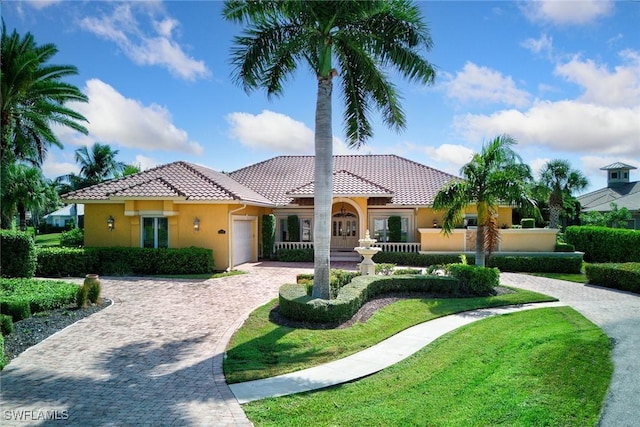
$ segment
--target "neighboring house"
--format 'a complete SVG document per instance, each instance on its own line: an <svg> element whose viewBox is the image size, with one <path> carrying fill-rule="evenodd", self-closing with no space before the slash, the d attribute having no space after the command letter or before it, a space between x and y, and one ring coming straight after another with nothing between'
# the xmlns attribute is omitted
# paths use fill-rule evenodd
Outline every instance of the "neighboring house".
<svg viewBox="0 0 640 427"><path fill-rule="evenodd" d="M179 161L72 192L64 196L67 202L85 203L85 246L174 247L198 246L213 249L216 269L221 270L249 261L256 261L260 255L262 214L274 214L276 218L276 248L286 247L293 248L313 247L314 156L280 156L225 174L197 165ZM334 157L332 225L331 251L352 251L367 230L387 250L413 251L426 250L473 250L467 240L460 240L459 248L448 243L456 239L443 239L437 227L442 221L442 212L434 212L431 206L438 191L455 176L395 155L346 155ZM392 216L400 216L402 226L402 243L388 243L388 218ZM299 242L289 242L287 222L289 218L297 218L300 232ZM511 207L504 206L499 209L498 223L506 228L511 226ZM477 217L473 206L466 213L466 224L473 225Z"/></svg>
<svg viewBox="0 0 640 427"><path fill-rule="evenodd" d="M44 216L43 219L46 224L57 227L67 227L72 221L75 226L82 226L84 215L84 205L74 203L65 206Z"/></svg>
<svg viewBox="0 0 640 427"><path fill-rule="evenodd" d="M630 181L630 171L638 168L634 166L619 162L600 168L607 172L607 187L580 196L576 199L581 203L583 213L584 212L594 211L604 213L611 211L611 203L613 202L617 204L618 209L627 208L632 215L632 219L629 224L629 228L636 229L640 229L640 181Z"/></svg>

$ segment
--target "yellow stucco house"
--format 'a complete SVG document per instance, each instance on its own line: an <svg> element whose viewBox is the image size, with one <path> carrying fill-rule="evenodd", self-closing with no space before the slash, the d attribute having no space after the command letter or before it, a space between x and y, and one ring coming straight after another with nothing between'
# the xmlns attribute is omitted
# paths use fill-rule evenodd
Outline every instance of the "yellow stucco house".
<svg viewBox="0 0 640 427"><path fill-rule="evenodd" d="M178 248L193 246L213 249L216 270L223 270L250 261L256 261L260 255L262 214L274 214L276 218L276 248L313 247L313 191L314 156L280 156L228 173L221 173L195 164L179 161L69 193L63 198L70 203L85 203L85 246L168 247ZM367 229L385 250L406 251L459 251L474 250L465 229L455 230L450 237L444 238L437 227L441 222L442 214L432 209L433 200L439 189L455 176L395 155L346 155L334 157L332 227L332 251L352 251ZM388 242L388 218L392 216L400 216L402 226L402 242ZM549 250L549 244L531 246L531 240L512 248L508 238L502 239L503 250ZM287 219L294 214L299 222L300 240L292 243L287 233ZM499 209L498 222L506 228L511 226L512 216L511 207L505 206ZM475 224L476 214L471 206L466 214L465 223L471 227Z"/></svg>

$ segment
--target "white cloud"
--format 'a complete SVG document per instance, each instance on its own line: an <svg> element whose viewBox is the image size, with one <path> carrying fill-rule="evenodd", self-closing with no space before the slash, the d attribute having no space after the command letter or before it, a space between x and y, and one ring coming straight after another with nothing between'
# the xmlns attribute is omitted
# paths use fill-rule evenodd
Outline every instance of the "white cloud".
<svg viewBox="0 0 640 427"><path fill-rule="evenodd" d="M443 162L451 166L456 172L457 175L461 167L472 159L474 151L469 148L462 145L452 144L443 144L437 147L428 146L424 148L424 151L434 160L441 163Z"/></svg>
<svg viewBox="0 0 640 427"><path fill-rule="evenodd" d="M138 65L159 65L165 67L174 75L187 80L193 80L210 76L210 72L203 61L197 60L186 54L182 47L174 38L174 34L181 23L171 17L164 17L157 19L152 16L151 10L158 10L151 4L144 2L138 4L141 8L146 6L147 16L153 29L146 33L137 19L132 4L120 4L116 7L111 15L104 15L100 17L86 17L80 21L81 27L98 36L116 43L127 56Z"/></svg>
<svg viewBox="0 0 640 427"><path fill-rule="evenodd" d="M527 92L517 88L511 76L504 76L499 72L486 67L482 67L467 61L462 71L458 71L455 77L449 76L448 82L442 83L447 96L462 102L473 102L478 101L486 103L496 103L521 107L528 104L530 96Z"/></svg>
<svg viewBox="0 0 640 427"><path fill-rule="evenodd" d="M538 179L542 170L543 170L545 166L551 159L547 158L537 158L527 162L531 169L534 178Z"/></svg>
<svg viewBox="0 0 640 427"><path fill-rule="evenodd" d="M603 167L618 162L623 162L636 167L640 168L640 157L632 158L622 158L618 156L584 156L580 158L582 165L582 169L585 174L590 175L601 175L602 177L606 177L606 172L599 170Z"/></svg>
<svg viewBox="0 0 640 427"><path fill-rule="evenodd" d="M189 140L187 132L178 128L173 124L170 112L164 107L154 104L146 106L139 101L126 98L111 86L97 79L88 80L83 91L89 98L89 103L69 103L69 107L84 115L90 121L86 126L89 131L89 136L81 135L66 128L56 127L56 132L60 140L76 145L90 145L97 142L147 150L175 151L199 155L203 154L203 148L199 143Z"/></svg>
<svg viewBox="0 0 640 427"><path fill-rule="evenodd" d="M499 111L490 115L478 115L470 114L456 117L455 126L468 140L473 141L504 133L510 134L523 144L540 145L558 150L623 155L634 155L640 151L640 106L629 108L621 107L615 108L566 100L557 102L538 102L531 108L524 112L513 109Z"/></svg>
<svg viewBox="0 0 640 427"><path fill-rule="evenodd" d="M640 53L629 49L619 53L625 65L616 66L613 72L605 65L600 65L589 59L585 60L575 57L567 63L556 65L554 73L584 88L584 92L580 99L584 102L616 107L633 106L640 104Z"/></svg>
<svg viewBox="0 0 640 427"><path fill-rule="evenodd" d="M521 43L521 46L532 52L536 54L540 54L550 56L552 52L553 48L553 39L545 34L543 33L539 39L530 38Z"/></svg>
<svg viewBox="0 0 640 427"><path fill-rule="evenodd" d="M60 176L67 175L71 173L79 174L79 168L77 164L57 159L55 154L50 151L47 155L42 165L42 171L44 176L50 179L54 179Z"/></svg>
<svg viewBox="0 0 640 427"><path fill-rule="evenodd" d="M56 5L62 2L64 0L27 0L24 2L35 9L40 10L41 10L53 5Z"/></svg>
<svg viewBox="0 0 640 427"><path fill-rule="evenodd" d="M142 171L153 168L161 164L161 162L149 157L141 155L136 155L133 165L138 166L140 167L141 171Z"/></svg>
<svg viewBox="0 0 640 427"><path fill-rule="evenodd" d="M524 13L531 21L544 22L548 22L560 25L576 25L587 24L594 21L603 16L610 14L613 9L613 1L609 0L541 0L539 1L530 1L522 3L522 9Z"/></svg>
<svg viewBox="0 0 640 427"><path fill-rule="evenodd" d="M263 110L260 114L254 115L249 113L239 112L230 113L225 117L230 126L230 136L238 141L243 145L255 149L261 149L289 153L305 154L313 153L314 145L314 132L303 123L295 120L286 115L267 110Z"/></svg>

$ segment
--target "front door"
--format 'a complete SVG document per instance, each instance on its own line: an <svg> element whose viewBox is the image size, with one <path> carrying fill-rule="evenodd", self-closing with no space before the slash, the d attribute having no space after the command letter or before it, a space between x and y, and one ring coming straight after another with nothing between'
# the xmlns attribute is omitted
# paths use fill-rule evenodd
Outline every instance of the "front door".
<svg viewBox="0 0 640 427"><path fill-rule="evenodd" d="M356 214L347 210L343 207L340 211L333 214L332 219L332 227L331 248L334 249L353 250L354 247L358 246L358 222Z"/></svg>

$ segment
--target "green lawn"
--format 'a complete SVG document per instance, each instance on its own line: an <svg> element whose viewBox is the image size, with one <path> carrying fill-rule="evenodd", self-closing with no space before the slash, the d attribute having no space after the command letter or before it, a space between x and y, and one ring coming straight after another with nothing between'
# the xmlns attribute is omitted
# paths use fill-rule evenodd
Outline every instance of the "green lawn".
<svg viewBox="0 0 640 427"><path fill-rule="evenodd" d="M40 234L35 236L35 242L36 246L47 247L56 246L60 246L60 238L62 233L52 233L48 234Z"/></svg>
<svg viewBox="0 0 640 427"><path fill-rule="evenodd" d="M576 274L562 273L529 273L529 274L537 276L550 278L555 279L568 281L572 282L585 284L588 280L585 273Z"/></svg>
<svg viewBox="0 0 640 427"><path fill-rule="evenodd" d="M348 328L321 330L297 329L280 326L269 321L269 312L278 304L276 299L254 311L230 340L224 365L224 372L228 382L233 383L269 377L306 368L347 356L369 347L411 326L442 316L473 309L539 301L554 301L551 297L523 290L515 290L515 292L498 296L470 298L411 299L401 300L378 311L365 323L359 323Z"/></svg>
<svg viewBox="0 0 640 427"><path fill-rule="evenodd" d="M249 403L242 407L255 426L547 426L592 426L596 425L612 372L609 341L602 331L570 307L525 311L481 320L444 336L406 360L367 378L320 391Z"/></svg>

